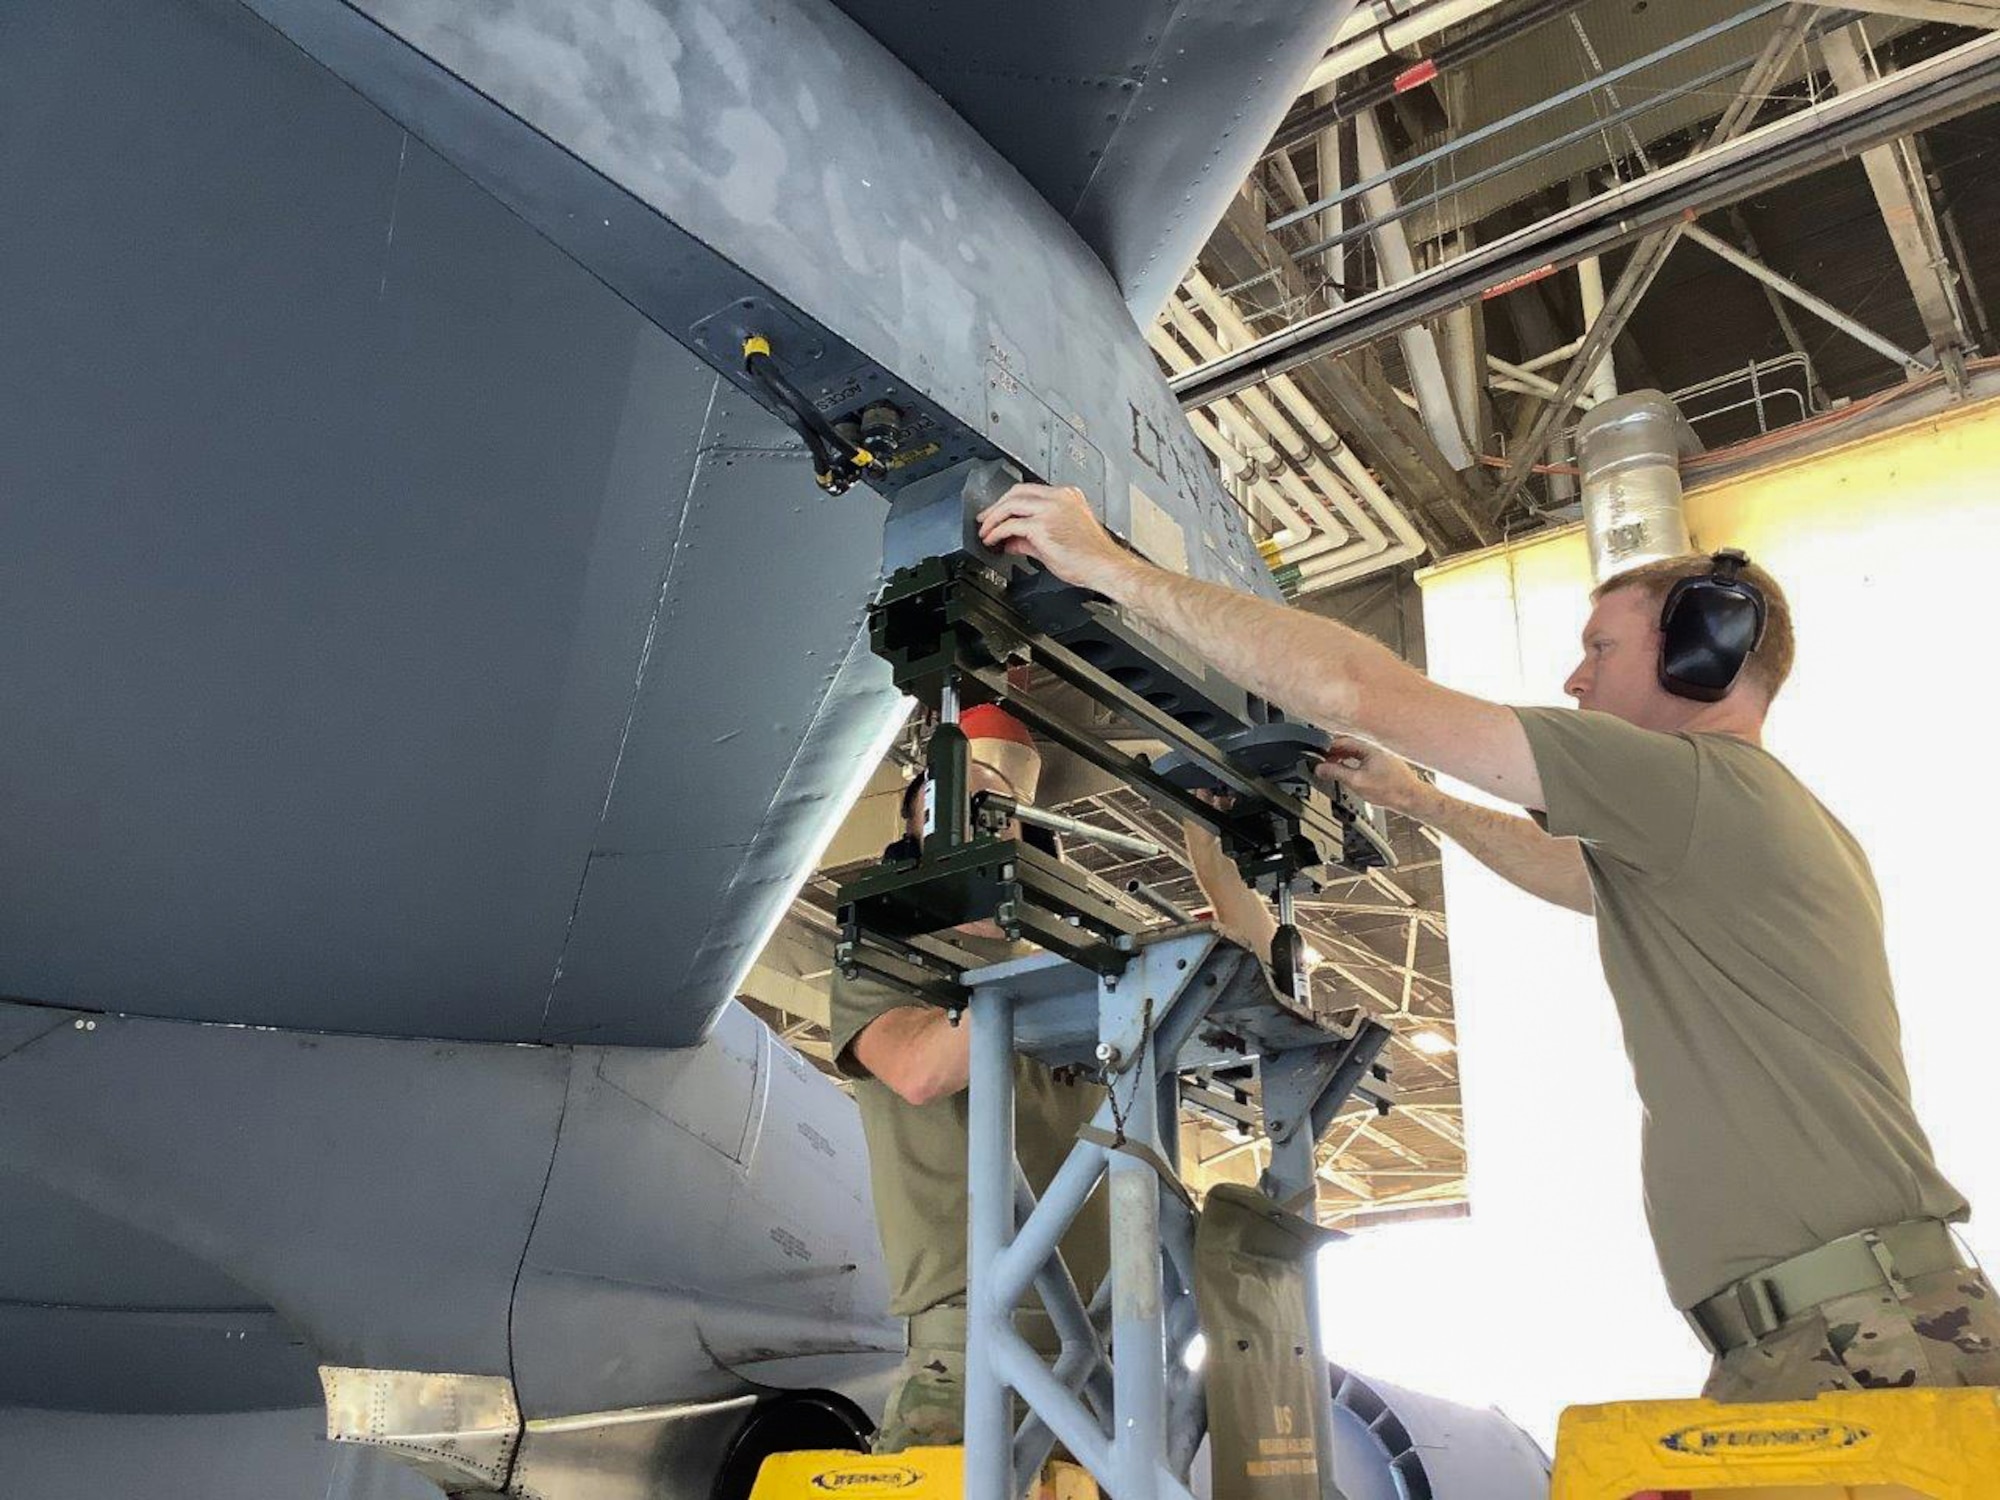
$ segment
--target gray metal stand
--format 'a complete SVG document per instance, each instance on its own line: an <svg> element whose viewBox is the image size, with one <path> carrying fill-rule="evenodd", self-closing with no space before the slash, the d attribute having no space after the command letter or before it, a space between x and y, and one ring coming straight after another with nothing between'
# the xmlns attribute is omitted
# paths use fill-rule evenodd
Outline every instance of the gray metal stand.
<svg viewBox="0 0 2000 1500"><path fill-rule="evenodd" d="M1365 1078L1387 1033L1370 1021L1352 1035L1330 1031L1275 996L1257 960L1204 927L1162 934L1143 942L1122 977L1106 978L1047 954L970 972L969 1259L965 1493L969 1500L1016 1500L1059 1440L1113 1500L1187 1500L1187 1472L1206 1425L1200 1377L1183 1359L1197 1327L1193 1299L1193 1211L1177 1179L1178 1075L1258 1058L1274 1164L1264 1188L1288 1202L1311 1190L1313 1144L1339 1105ZM1037 1203L1015 1161L1012 1055L1018 1051L1054 1067L1079 1064L1107 1070L1110 1095ZM1111 1269L1094 1322L1058 1252L1058 1242L1100 1181L1109 1178ZM1057 1362L1049 1366L1016 1331L1012 1313L1033 1286L1062 1339ZM1017 1396L1029 1412L1017 1433L1010 1414ZM1100 1331L1106 1310L1115 1363L1107 1357Z"/></svg>

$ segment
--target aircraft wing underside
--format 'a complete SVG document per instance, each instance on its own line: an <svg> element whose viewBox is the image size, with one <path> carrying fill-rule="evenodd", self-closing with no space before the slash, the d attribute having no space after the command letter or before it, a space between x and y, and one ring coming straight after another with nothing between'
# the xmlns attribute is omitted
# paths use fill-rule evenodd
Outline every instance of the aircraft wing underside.
<svg viewBox="0 0 2000 1500"><path fill-rule="evenodd" d="M1282 109L1288 91L1259 48L1302 70L1341 6L1230 8L1228 42L1212 7L1117 6L900 30L887 6L854 10L924 72L921 79L831 6L528 0L471 9L424 0L185 0L137 11L91 0L25 8L0 66L10 116L0 186L39 212L12 218L1 476L0 587L12 646L0 678L17 729L0 748L15 853L0 876L0 995L131 1013L387 1034L676 1046L698 1040L745 970L890 724L897 699L858 634L880 563L882 507L867 491L821 496L800 445L742 373L739 336L760 329L815 400L888 391L929 439L884 491L975 457L1085 487L1120 532L1162 538L1190 571L1270 594L1271 582L1131 320L1138 246L1176 269L1262 136L1250 113L1222 128L1168 91L1234 67L1245 111ZM1029 38L1055 27L1093 59L1090 79L1044 79L1032 108L1008 84ZM1100 89L1125 101L1073 136L1088 173L1032 134ZM1172 194L1164 118L1214 166ZM1034 166L1041 197L1004 159Z"/></svg>
<svg viewBox="0 0 2000 1500"><path fill-rule="evenodd" d="M941 96L1067 220L1110 270L1138 322L1148 323L1189 265L1240 183L1241 167L1268 140L1296 93L1300 80L1353 6L1344 0L1254 0L1222 6L1151 0L1080 5L1064 0L938 7L897 0L836 0L838 5Z"/></svg>

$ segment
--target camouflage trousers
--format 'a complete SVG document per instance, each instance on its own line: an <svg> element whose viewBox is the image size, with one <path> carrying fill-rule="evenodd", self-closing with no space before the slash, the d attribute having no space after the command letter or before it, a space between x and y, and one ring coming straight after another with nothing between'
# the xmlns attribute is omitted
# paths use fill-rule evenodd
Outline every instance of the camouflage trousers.
<svg viewBox="0 0 2000 1500"><path fill-rule="evenodd" d="M875 1454L891 1454L913 1447L963 1444L966 1368L965 1308L962 1303L947 1303L909 1319L909 1348L885 1408L883 1420L872 1447ZM1023 1337L1039 1351L1052 1356L1060 1346L1044 1315L1037 1309L1016 1314L1016 1324ZM1022 1414L1018 1401L1015 1405L1016 1423Z"/></svg>
<svg viewBox="0 0 2000 1500"><path fill-rule="evenodd" d="M914 1447L962 1444L966 1365L963 1312L960 1308L955 1339L947 1329L927 1333L928 1314L911 1320L909 1348L887 1403L881 1427L872 1443L875 1454L892 1454Z"/></svg>
<svg viewBox="0 0 2000 1500"><path fill-rule="evenodd" d="M2000 1386L2000 1300L1983 1272L1955 1268L1910 1280L1905 1301L1885 1290L1837 1298L1796 1317L1761 1340L1717 1357L1702 1393L1710 1399L1727 1402L1803 1400L1823 1392L1922 1386Z"/></svg>

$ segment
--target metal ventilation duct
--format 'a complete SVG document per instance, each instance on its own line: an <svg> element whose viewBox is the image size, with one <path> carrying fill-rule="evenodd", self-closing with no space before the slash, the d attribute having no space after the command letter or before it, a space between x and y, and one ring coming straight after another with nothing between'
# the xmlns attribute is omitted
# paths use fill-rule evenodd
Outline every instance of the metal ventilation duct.
<svg viewBox="0 0 2000 1500"><path fill-rule="evenodd" d="M1660 391L1645 390L1601 402L1588 413L1576 431L1582 475L1583 513L1594 580L1598 582L1643 563L1684 554L1692 550L1683 507L1679 468L1680 457L1692 438L1674 402Z"/></svg>

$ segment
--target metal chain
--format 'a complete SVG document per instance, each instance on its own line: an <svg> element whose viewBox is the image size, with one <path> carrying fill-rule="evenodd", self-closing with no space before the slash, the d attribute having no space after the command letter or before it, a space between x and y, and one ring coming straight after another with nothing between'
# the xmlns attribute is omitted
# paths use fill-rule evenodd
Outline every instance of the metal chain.
<svg viewBox="0 0 2000 1500"><path fill-rule="evenodd" d="M1115 1073L1107 1066L1106 1087L1114 1125L1114 1149L1123 1147L1127 1140L1125 1125L1128 1112L1136 1102L1142 1070L1139 1065L1151 1040L1154 1022L1153 997L1149 995L1143 1001L1139 1041L1131 1066L1134 1081L1127 1103L1121 1107L1117 1093Z"/></svg>

